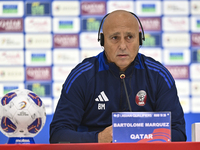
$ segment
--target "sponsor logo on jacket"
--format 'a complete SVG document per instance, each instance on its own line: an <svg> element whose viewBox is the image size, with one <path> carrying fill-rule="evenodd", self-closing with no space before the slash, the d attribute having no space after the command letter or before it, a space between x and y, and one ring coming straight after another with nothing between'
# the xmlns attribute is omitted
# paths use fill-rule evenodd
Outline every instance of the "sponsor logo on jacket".
<svg viewBox="0 0 200 150"><path fill-rule="evenodd" d="M96 102L100 102L98 104L98 110L105 110L106 108L106 103L104 103L109 101L109 100L104 91L102 91L95 100Z"/></svg>

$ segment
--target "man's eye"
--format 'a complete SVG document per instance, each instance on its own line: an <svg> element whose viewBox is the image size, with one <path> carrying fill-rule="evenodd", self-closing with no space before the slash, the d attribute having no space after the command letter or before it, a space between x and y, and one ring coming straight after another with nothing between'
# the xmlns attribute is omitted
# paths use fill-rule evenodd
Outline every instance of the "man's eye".
<svg viewBox="0 0 200 150"><path fill-rule="evenodd" d="M132 36L128 36L128 39L132 39L134 37Z"/></svg>
<svg viewBox="0 0 200 150"><path fill-rule="evenodd" d="M111 38L115 40L117 39L117 36L115 36L113 37Z"/></svg>

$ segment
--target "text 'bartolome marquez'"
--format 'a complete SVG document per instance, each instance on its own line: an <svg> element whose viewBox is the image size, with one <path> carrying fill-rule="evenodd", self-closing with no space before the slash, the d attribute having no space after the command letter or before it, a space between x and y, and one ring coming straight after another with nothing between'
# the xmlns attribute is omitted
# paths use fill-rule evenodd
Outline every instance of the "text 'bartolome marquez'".
<svg viewBox="0 0 200 150"><path fill-rule="evenodd" d="M162 122L164 123L114 123L113 126L116 127L169 127L170 126L169 123L168 123Z"/></svg>

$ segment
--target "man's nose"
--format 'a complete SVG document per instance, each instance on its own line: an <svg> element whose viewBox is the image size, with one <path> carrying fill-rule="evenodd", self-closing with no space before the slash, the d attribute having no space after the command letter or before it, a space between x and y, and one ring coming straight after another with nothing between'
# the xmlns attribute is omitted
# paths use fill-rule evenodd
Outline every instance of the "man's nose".
<svg viewBox="0 0 200 150"><path fill-rule="evenodd" d="M120 42L120 46L119 44L121 50L125 50L126 48L126 42L124 38L121 38Z"/></svg>

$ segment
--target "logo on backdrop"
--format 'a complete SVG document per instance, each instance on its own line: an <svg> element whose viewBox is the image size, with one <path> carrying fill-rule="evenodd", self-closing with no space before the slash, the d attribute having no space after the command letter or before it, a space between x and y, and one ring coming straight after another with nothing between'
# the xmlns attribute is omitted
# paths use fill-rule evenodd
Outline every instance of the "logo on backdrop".
<svg viewBox="0 0 200 150"><path fill-rule="evenodd" d="M33 91L36 95L40 96L47 97L51 96L51 83L47 82L49 83L40 83L36 82L38 83L34 82L36 83L27 83L26 86L27 89Z"/></svg>
<svg viewBox="0 0 200 150"><path fill-rule="evenodd" d="M53 56L54 56L53 61L54 65L75 65L79 63L79 49L54 49Z"/></svg>
<svg viewBox="0 0 200 150"><path fill-rule="evenodd" d="M200 41L199 43L200 39L200 33L192 33L191 38L191 45L194 47L199 47L200 45Z"/></svg>
<svg viewBox="0 0 200 150"><path fill-rule="evenodd" d="M2 82L9 81L7 82L12 81L17 81L21 82L19 81L24 81L25 77L24 79L24 68L22 67L0 67L0 81L4 81Z"/></svg>
<svg viewBox="0 0 200 150"><path fill-rule="evenodd" d="M25 31L28 32L51 32L51 18L49 17L26 17L25 20Z"/></svg>
<svg viewBox="0 0 200 150"><path fill-rule="evenodd" d="M80 35L80 47L85 48L99 48L99 42L97 40L97 34L92 32L90 33L82 32Z"/></svg>
<svg viewBox="0 0 200 150"><path fill-rule="evenodd" d="M134 12L134 2L130 1L108 1L107 4L107 9L108 13L109 13L115 10L125 10L129 11Z"/></svg>
<svg viewBox="0 0 200 150"><path fill-rule="evenodd" d="M54 40L54 47L57 48L78 48L79 46L79 38L78 34L57 34L53 36Z"/></svg>
<svg viewBox="0 0 200 150"><path fill-rule="evenodd" d="M1 91L0 89L0 94L3 95L4 95L13 90L18 89L24 89L24 84L22 81L21 83L17 83L7 84L2 84L0 87Z"/></svg>
<svg viewBox="0 0 200 150"><path fill-rule="evenodd" d="M0 16L7 17L22 17L24 14L24 2L22 1L14 1L10 2L12 1L1 0L0 3L1 12L0 10Z"/></svg>
<svg viewBox="0 0 200 150"><path fill-rule="evenodd" d="M80 2L78 1L53 1L52 4L52 12L53 16L78 16L80 13Z"/></svg>
<svg viewBox="0 0 200 150"><path fill-rule="evenodd" d="M143 43L143 47L157 47L161 46L161 34L159 33L152 33L150 34L145 34L145 41Z"/></svg>
<svg viewBox="0 0 200 150"><path fill-rule="evenodd" d="M98 31L100 24L102 18L83 18L82 21L82 31Z"/></svg>
<svg viewBox="0 0 200 150"><path fill-rule="evenodd" d="M196 17L192 16L190 22L191 20L191 31L194 32L199 32L200 30L200 18L198 17Z"/></svg>
<svg viewBox="0 0 200 150"><path fill-rule="evenodd" d="M189 31L189 18L187 17L163 17L163 21L162 26L163 24L163 30L168 31Z"/></svg>
<svg viewBox="0 0 200 150"><path fill-rule="evenodd" d="M156 11L156 5L152 3L153 4L145 4L145 3L141 5L142 7L141 8L143 13L149 12L152 13Z"/></svg>
<svg viewBox="0 0 200 150"><path fill-rule="evenodd" d="M52 35L50 34L26 34L25 38L26 44L26 48L51 48L52 46Z"/></svg>
<svg viewBox="0 0 200 150"><path fill-rule="evenodd" d="M146 48L142 48L141 50L140 48L140 53L145 54L143 55L149 56L160 62L162 62L162 52L161 48L151 48L153 49Z"/></svg>
<svg viewBox="0 0 200 150"><path fill-rule="evenodd" d="M101 51L102 53L102 49L91 50L87 49L89 50L85 49L84 51L84 48L81 52L81 60L84 60L86 58L98 55Z"/></svg>
<svg viewBox="0 0 200 150"><path fill-rule="evenodd" d="M0 31L3 32L22 32L23 30L23 19L21 18L17 18L19 19L0 19Z"/></svg>
<svg viewBox="0 0 200 150"><path fill-rule="evenodd" d="M43 80L48 81L46 80L51 80L52 74L51 67L27 67L26 70L26 79L30 81L30 80L34 81L35 80Z"/></svg>
<svg viewBox="0 0 200 150"><path fill-rule="evenodd" d="M67 65L63 66L55 66L54 64L53 69L53 80L56 81L60 81L64 82L66 79L66 78L69 74L73 68L73 66L65 66Z"/></svg>
<svg viewBox="0 0 200 150"><path fill-rule="evenodd" d="M191 61L195 63L200 63L200 49L193 49L191 53L193 53L190 55L192 55L191 59L193 59Z"/></svg>
<svg viewBox="0 0 200 150"><path fill-rule="evenodd" d="M186 65L187 63L187 66L190 62L190 50L186 49L180 50L178 50L164 49L164 63L168 65L169 64L175 64L178 65L176 64L184 65L182 64Z"/></svg>
<svg viewBox="0 0 200 150"><path fill-rule="evenodd" d="M196 79L199 80L200 78L200 64L196 63L192 63L190 66L190 78L194 80Z"/></svg>
<svg viewBox="0 0 200 150"><path fill-rule="evenodd" d="M137 94L135 98L135 101L138 106L144 106L146 103L147 95L145 91L144 90L140 90Z"/></svg>
<svg viewBox="0 0 200 150"><path fill-rule="evenodd" d="M61 94L63 82L54 82L52 88L53 88L52 92L53 91L52 95L55 97L60 97L60 92Z"/></svg>
<svg viewBox="0 0 200 150"><path fill-rule="evenodd" d="M26 57L25 55L26 61L26 65L36 66L40 65L44 66L49 65L49 67L52 63L52 55L51 50L30 50L26 51Z"/></svg>
<svg viewBox="0 0 200 150"><path fill-rule="evenodd" d="M200 2L198 1L191 1L191 14L194 15L199 15L200 13Z"/></svg>
<svg viewBox="0 0 200 150"><path fill-rule="evenodd" d="M17 14L18 10L18 5L10 4L3 4L3 14L8 14L12 13L13 14Z"/></svg>
<svg viewBox="0 0 200 150"><path fill-rule="evenodd" d="M200 104L199 97L192 97L190 101L191 101L191 112L194 113L200 113L200 109L198 108L200 108Z"/></svg>
<svg viewBox="0 0 200 150"><path fill-rule="evenodd" d="M188 1L182 1L180 6L180 2L178 1L163 1L164 11L163 10L165 16L166 15L188 15L189 13L189 6L188 8L189 4Z"/></svg>
<svg viewBox="0 0 200 150"><path fill-rule="evenodd" d="M23 65L24 63L24 51L22 50L17 51L15 50L9 51L11 50L7 51L9 50L2 50L4 51L0 51L0 58L1 62L0 60L0 65Z"/></svg>
<svg viewBox="0 0 200 150"><path fill-rule="evenodd" d="M81 14L84 15L105 15L106 13L106 2L82 2L81 5Z"/></svg>
<svg viewBox="0 0 200 150"><path fill-rule="evenodd" d="M180 96L189 96L190 92L190 84L189 80L176 80L175 83L176 81L176 85L179 97Z"/></svg>
<svg viewBox="0 0 200 150"><path fill-rule="evenodd" d="M189 79L189 69L188 65L173 65L175 66L171 65L173 66L165 66L170 72L174 78L175 79Z"/></svg>
<svg viewBox="0 0 200 150"><path fill-rule="evenodd" d="M190 38L189 33L163 33L163 46L166 47L189 47L190 45Z"/></svg>
<svg viewBox="0 0 200 150"><path fill-rule="evenodd" d="M141 1L137 1L136 5L137 11L136 9L136 14L139 16L160 16L161 14L161 2L159 1L149 2L151 1L147 2L147 1L145 2Z"/></svg>
<svg viewBox="0 0 200 150"><path fill-rule="evenodd" d="M46 15L50 15L50 2L27 2L26 5L26 14L29 15L43 15L41 16Z"/></svg>
<svg viewBox="0 0 200 150"><path fill-rule="evenodd" d="M18 33L14 34L0 34L0 48L3 49L23 49L24 45L24 35L21 33Z"/></svg>
<svg viewBox="0 0 200 150"><path fill-rule="evenodd" d="M191 81L191 94L194 96L200 96L200 81Z"/></svg>
<svg viewBox="0 0 200 150"><path fill-rule="evenodd" d="M80 18L78 17L61 17L63 18L54 17L53 20L53 32L58 33L76 33L80 31Z"/></svg>
<svg viewBox="0 0 200 150"><path fill-rule="evenodd" d="M159 17L151 17L153 18L149 17L147 18L145 17L141 18L140 19L140 20L144 30L147 31L160 31L161 29L161 18ZM145 40L146 42L146 38L145 36Z"/></svg>

